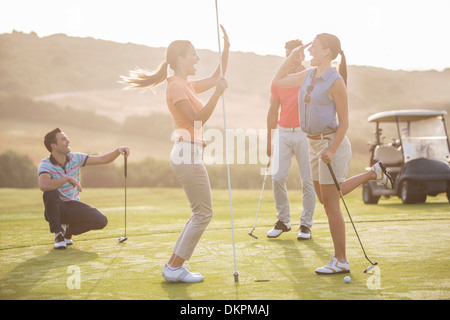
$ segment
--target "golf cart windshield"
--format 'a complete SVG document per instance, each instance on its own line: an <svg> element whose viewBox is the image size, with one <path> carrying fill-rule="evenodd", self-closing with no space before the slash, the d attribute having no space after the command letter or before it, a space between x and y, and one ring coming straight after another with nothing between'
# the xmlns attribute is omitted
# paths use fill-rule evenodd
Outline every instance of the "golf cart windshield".
<svg viewBox="0 0 450 320"><path fill-rule="evenodd" d="M450 152L449 148L444 124L441 117L433 117L415 121L398 122L399 130L404 158L405 163L415 159L422 158L441 160L447 163L450 163Z"/></svg>

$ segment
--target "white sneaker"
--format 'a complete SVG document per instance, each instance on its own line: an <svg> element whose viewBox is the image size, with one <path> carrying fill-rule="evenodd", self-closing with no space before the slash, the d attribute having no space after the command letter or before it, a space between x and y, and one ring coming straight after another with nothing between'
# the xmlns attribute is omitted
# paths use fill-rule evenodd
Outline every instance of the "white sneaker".
<svg viewBox="0 0 450 320"><path fill-rule="evenodd" d="M54 247L54 249L66 249L66 243L63 235L60 231L58 234L55 234Z"/></svg>
<svg viewBox="0 0 450 320"><path fill-rule="evenodd" d="M68 234L67 230L69 225L67 224L63 224L61 225L64 231L63 233L64 235L64 240L67 246L68 245L73 245L73 241L71 239L72 236Z"/></svg>
<svg viewBox="0 0 450 320"><path fill-rule="evenodd" d="M170 266L168 264L165 264L163 268L163 274ZM189 270L190 266L189 268L189 265L185 264L184 263L182 267L188 270ZM197 276L201 276L201 274L199 273L192 273L192 274Z"/></svg>
<svg viewBox="0 0 450 320"><path fill-rule="evenodd" d="M311 231L308 227L301 225L300 228L300 232L297 237L297 240L301 241L302 240L307 240L311 239Z"/></svg>
<svg viewBox="0 0 450 320"><path fill-rule="evenodd" d="M386 168L383 163L379 161L370 168L370 170L376 173L376 181L378 181L385 185L388 189L392 189L393 187L393 181L391 175L387 172Z"/></svg>
<svg viewBox="0 0 450 320"><path fill-rule="evenodd" d="M177 268L172 268L170 267L166 264L163 268L162 276L163 276L165 280L173 282L183 282L194 283L203 281L204 277L201 274L197 273L190 273L185 265Z"/></svg>
<svg viewBox="0 0 450 320"><path fill-rule="evenodd" d="M347 261L344 263L339 262L334 256L329 263L325 266L320 268L315 269L315 273L321 275L328 274L349 273L350 271L349 262Z"/></svg>
<svg viewBox="0 0 450 320"><path fill-rule="evenodd" d="M277 221L277 222L271 230L267 233L267 237L270 238L274 238L278 237L281 233L286 232L291 230L291 224L290 222L286 224L284 223L280 220Z"/></svg>

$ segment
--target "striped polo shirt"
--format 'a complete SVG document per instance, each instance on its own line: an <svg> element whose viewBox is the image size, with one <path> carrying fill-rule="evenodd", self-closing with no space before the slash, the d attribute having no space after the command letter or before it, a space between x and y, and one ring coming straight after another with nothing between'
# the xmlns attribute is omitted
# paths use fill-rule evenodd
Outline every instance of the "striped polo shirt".
<svg viewBox="0 0 450 320"><path fill-rule="evenodd" d="M56 179L61 178L66 176L70 176L80 181L80 169L85 165L88 155L84 153L68 153L66 157L66 162L64 166L60 166L60 165L51 154L48 158L43 159L40 164L38 170L38 176L43 173L49 173L52 179ZM74 200L79 201L79 189L68 182L58 188L59 194L60 199L64 201Z"/></svg>

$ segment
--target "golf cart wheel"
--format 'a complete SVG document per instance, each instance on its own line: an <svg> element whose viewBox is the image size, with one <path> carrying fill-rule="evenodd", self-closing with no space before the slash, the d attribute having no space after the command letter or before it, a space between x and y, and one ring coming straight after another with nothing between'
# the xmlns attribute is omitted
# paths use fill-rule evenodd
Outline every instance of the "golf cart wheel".
<svg viewBox="0 0 450 320"><path fill-rule="evenodd" d="M400 196L404 204L424 203L426 200L426 194L424 194L418 190L417 185L413 181L405 180L401 183L400 192Z"/></svg>
<svg viewBox="0 0 450 320"><path fill-rule="evenodd" d="M448 201L450 202L450 183L448 183L447 188L447 193L446 191Z"/></svg>
<svg viewBox="0 0 450 320"><path fill-rule="evenodd" d="M380 198L380 196L377 196L373 195L371 186L367 183L366 182L363 186L363 200L365 204L377 204Z"/></svg>

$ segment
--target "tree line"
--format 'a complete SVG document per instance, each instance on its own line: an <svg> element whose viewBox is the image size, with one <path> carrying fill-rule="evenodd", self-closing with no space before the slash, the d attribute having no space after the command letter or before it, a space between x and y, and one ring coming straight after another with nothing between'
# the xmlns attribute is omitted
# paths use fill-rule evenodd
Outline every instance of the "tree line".
<svg viewBox="0 0 450 320"><path fill-rule="evenodd" d="M151 158L146 158L140 161L127 163L127 187L174 188L181 187L176 177L171 168L168 160L158 160ZM0 188L37 188L37 168L28 156L19 154L14 151L9 150L0 155ZM81 169L81 183L83 187L102 188L120 188L124 186L124 166L112 163L107 165L97 166L87 166ZM257 189L261 188L263 180L261 173L262 166L258 165L241 165L235 164L230 166L231 183L232 188L241 189ZM228 185L226 165L207 165L207 170L209 175L212 188L219 189L226 189ZM301 185L298 169L295 164L291 168L287 186L291 189L298 189ZM268 188L270 188L270 177L266 183Z"/></svg>

